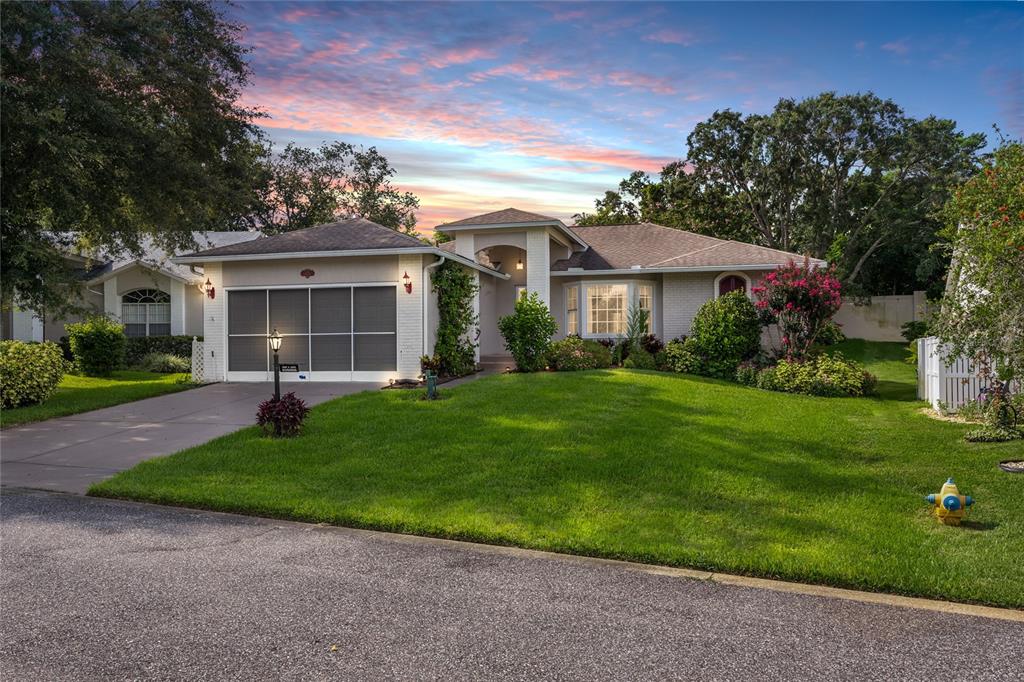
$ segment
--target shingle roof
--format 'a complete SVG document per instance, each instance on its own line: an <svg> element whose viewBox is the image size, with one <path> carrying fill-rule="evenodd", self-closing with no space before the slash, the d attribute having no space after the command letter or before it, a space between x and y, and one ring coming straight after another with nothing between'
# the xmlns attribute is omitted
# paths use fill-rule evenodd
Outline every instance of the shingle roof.
<svg viewBox="0 0 1024 682"><path fill-rule="evenodd" d="M137 262L143 265L159 269L185 280L191 280L197 277L187 265L179 265L168 260L174 256L155 244L151 238L145 237L142 241L142 257L128 253L115 256L105 255L95 260L102 261L83 274L82 278L87 281L92 281ZM200 246L217 248L258 239L262 233L243 231L220 231L200 232L193 232L193 237Z"/></svg>
<svg viewBox="0 0 1024 682"><path fill-rule="evenodd" d="M332 251L367 250L424 247L424 243L414 237L404 234L365 219L358 217L265 237L247 242L219 247L184 255L181 257L227 256Z"/></svg>
<svg viewBox="0 0 1024 682"><path fill-rule="evenodd" d="M573 227L569 228L591 246L588 250L574 253L570 258L557 261L551 265L551 271L565 271L571 268L582 268L586 270L631 269L634 265L646 268L719 267L725 268L744 265L782 265L792 260L802 259L800 255L741 242L720 239L650 223L624 225Z"/></svg>
<svg viewBox="0 0 1024 682"><path fill-rule="evenodd" d="M540 223L547 222L553 224L559 223L559 219L513 208L509 208L443 224L436 228L442 230L447 227L506 224L531 223Z"/></svg>

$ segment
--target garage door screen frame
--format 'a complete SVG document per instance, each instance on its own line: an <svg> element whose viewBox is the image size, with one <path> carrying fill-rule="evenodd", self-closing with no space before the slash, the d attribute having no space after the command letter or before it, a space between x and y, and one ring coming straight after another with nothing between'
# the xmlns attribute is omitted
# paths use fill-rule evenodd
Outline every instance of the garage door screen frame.
<svg viewBox="0 0 1024 682"><path fill-rule="evenodd" d="M396 376L398 360L397 323L398 284L368 283L270 287L235 287L226 289L227 381L266 381L272 375L272 356L266 336L275 328L283 338L279 362L298 364L300 373L282 373L282 381L301 380L300 375L314 381L381 381Z"/></svg>

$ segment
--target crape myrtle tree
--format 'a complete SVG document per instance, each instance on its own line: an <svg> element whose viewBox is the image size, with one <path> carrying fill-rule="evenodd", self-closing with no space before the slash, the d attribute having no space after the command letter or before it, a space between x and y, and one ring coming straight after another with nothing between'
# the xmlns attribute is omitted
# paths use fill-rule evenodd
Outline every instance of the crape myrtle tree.
<svg viewBox="0 0 1024 682"><path fill-rule="evenodd" d="M781 335L782 350L787 360L801 360L805 359L819 335L829 323L842 304L841 285L832 268L814 268L806 258L802 264L791 262L767 274L760 284L751 289L757 299L755 306L760 313L764 324L777 324Z"/></svg>
<svg viewBox="0 0 1024 682"><path fill-rule="evenodd" d="M942 223L939 213L952 188L976 171L977 153L986 141L983 135L958 132L954 121L932 117L917 119L907 116L897 104L869 93L842 96L828 92L800 101L782 99L770 114L744 114L730 110L718 111L695 127L687 139L688 159L665 166L658 181L638 171L595 203L595 212L578 216L579 225L649 221L728 239L735 239L828 259L850 294L889 294L925 289L936 295L942 288L949 257L934 249Z"/></svg>
<svg viewBox="0 0 1024 682"><path fill-rule="evenodd" d="M216 4L197 0L116 2L40 2L6 3L0 28L0 58L3 64L0 86L0 199L2 298L7 305L17 296L18 303L34 309L65 310L74 300L75 273L62 254L72 247L139 253L146 237L170 251L193 246L192 230L223 229L253 211L264 148L256 123L259 113L238 101L250 74L239 38L241 28L227 21Z"/></svg>
<svg viewBox="0 0 1024 682"><path fill-rule="evenodd" d="M1024 378L1024 145L1020 141L1003 141L988 160L984 160L983 171L959 187L945 208L944 246L952 256L948 287L932 329L957 354L975 358L1004 378Z"/></svg>

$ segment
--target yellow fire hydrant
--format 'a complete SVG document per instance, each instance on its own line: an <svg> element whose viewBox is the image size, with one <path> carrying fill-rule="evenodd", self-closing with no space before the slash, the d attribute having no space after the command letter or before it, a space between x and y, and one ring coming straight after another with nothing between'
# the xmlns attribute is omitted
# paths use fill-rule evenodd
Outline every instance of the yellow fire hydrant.
<svg viewBox="0 0 1024 682"><path fill-rule="evenodd" d="M975 501L969 496L961 495L953 479L949 478L943 486L938 494L929 494L924 498L929 502L935 505L935 513L938 519L945 525L960 525L961 521L965 514L967 507L972 505Z"/></svg>

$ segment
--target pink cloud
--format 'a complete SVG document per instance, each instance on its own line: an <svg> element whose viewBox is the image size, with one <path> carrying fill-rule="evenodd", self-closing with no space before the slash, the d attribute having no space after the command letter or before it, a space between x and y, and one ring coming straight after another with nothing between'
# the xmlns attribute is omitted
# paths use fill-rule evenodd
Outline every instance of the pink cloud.
<svg viewBox="0 0 1024 682"><path fill-rule="evenodd" d="M657 94L671 95L677 91L670 80L633 71L624 70L610 72L607 77L607 82L616 86L650 91Z"/></svg>
<svg viewBox="0 0 1024 682"><path fill-rule="evenodd" d="M662 29L651 34L644 36L644 40L657 43L690 46L697 42L696 36L691 32L675 29Z"/></svg>
<svg viewBox="0 0 1024 682"><path fill-rule="evenodd" d="M470 47L468 48L454 48L441 51L427 58L426 62L434 68L445 68L449 66L456 65L465 64L488 59L492 59L496 56L494 50L476 47Z"/></svg>

